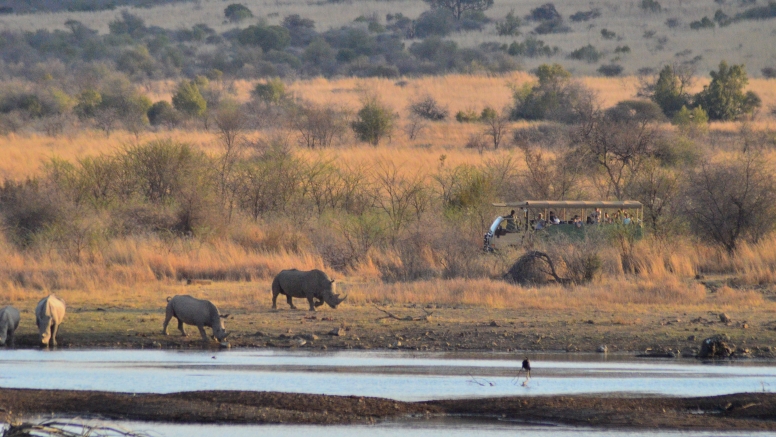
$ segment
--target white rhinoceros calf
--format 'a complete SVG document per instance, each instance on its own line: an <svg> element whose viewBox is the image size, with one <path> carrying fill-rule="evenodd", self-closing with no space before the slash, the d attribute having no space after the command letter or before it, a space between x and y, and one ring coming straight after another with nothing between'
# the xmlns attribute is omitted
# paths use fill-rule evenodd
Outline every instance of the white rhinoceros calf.
<svg viewBox="0 0 776 437"><path fill-rule="evenodd" d="M220 315L219 311L215 305L209 301L198 299L188 295L177 295L168 299L165 320L163 326L163 334L167 336L167 327L172 317L176 317L178 321L178 328L183 336L188 336L184 329L184 324L195 325L199 329L203 342L208 343L209 339L204 329L205 326L211 327L213 331L213 335L219 342L223 342L229 334L226 332L222 319L228 318L229 314L224 315Z"/></svg>
<svg viewBox="0 0 776 437"><path fill-rule="evenodd" d="M56 336L59 328L64 319L66 311L66 303L52 294L43 299L37 304L35 312L36 318L36 324L39 330L41 344L47 346L52 345L57 346Z"/></svg>
<svg viewBox="0 0 776 437"><path fill-rule="evenodd" d="M15 331L18 327L20 320L20 314L18 310L10 306L0 309L0 346L3 346L7 344L11 347L14 347L14 335Z"/></svg>

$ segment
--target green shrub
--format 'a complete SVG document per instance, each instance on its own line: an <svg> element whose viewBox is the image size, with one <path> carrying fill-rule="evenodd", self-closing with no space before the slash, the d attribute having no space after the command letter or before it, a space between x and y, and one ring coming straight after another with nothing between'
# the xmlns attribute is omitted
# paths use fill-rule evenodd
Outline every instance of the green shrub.
<svg viewBox="0 0 776 437"><path fill-rule="evenodd" d="M726 62L722 61L719 66L719 70L710 72L712 79L711 83L695 96L695 106L701 106L707 112L710 120L733 120L743 115L750 114L761 105L761 99L752 91L744 93L744 89L748 82L744 64L728 66Z"/></svg>
<svg viewBox="0 0 776 437"><path fill-rule="evenodd" d="M238 40L241 44L261 47L264 52L268 52L271 50L282 50L290 44L291 39L289 30L281 26L266 26L252 25L238 33Z"/></svg>
<svg viewBox="0 0 776 437"><path fill-rule="evenodd" d="M465 109L467 110L458 111L455 116L456 120L461 123L471 123L479 121L479 114L475 110L471 109Z"/></svg>
<svg viewBox="0 0 776 437"><path fill-rule="evenodd" d="M615 77L621 75L623 71L623 66L616 64L608 64L602 65L596 70L602 75L608 77Z"/></svg>
<svg viewBox="0 0 776 437"><path fill-rule="evenodd" d="M180 123L180 116L169 102L165 101L158 101L151 106L147 112L147 114L149 121L152 126L156 126L163 125L169 127L174 127Z"/></svg>
<svg viewBox="0 0 776 437"><path fill-rule="evenodd" d="M497 33L501 36L516 36L520 34L519 29L522 24L522 20L514 14L514 9L512 9L506 16L504 20L496 23L496 27Z"/></svg>
<svg viewBox="0 0 776 437"><path fill-rule="evenodd" d="M588 63L597 63L602 56L602 54L593 46L589 44L585 46L575 50L571 52L568 56L571 59L580 60L584 61Z"/></svg>
<svg viewBox="0 0 776 437"><path fill-rule="evenodd" d="M239 22L245 19L252 18L253 16L252 12L245 6L241 4L229 4L224 10L224 15L226 19L230 22L234 23Z"/></svg>
<svg viewBox="0 0 776 437"><path fill-rule="evenodd" d="M199 88L194 81L185 81L180 82L172 99L172 103L175 109L186 115L196 117L201 116L207 110L207 103L206 101L200 92Z"/></svg>
<svg viewBox="0 0 776 437"><path fill-rule="evenodd" d="M643 10L654 13L657 13L662 11L662 7L660 3L658 1L654 0L642 0L640 4L640 8Z"/></svg>
<svg viewBox="0 0 776 437"><path fill-rule="evenodd" d="M441 8L428 11L421 14L415 22L415 36L419 38L425 38L431 36L447 36L454 30L456 25L454 16L447 11Z"/></svg>
<svg viewBox="0 0 776 437"><path fill-rule="evenodd" d="M690 28L694 30L696 30L712 28L712 29L716 27L714 22L707 17L705 16L700 20L691 22L690 24Z"/></svg>
<svg viewBox="0 0 776 437"><path fill-rule="evenodd" d="M351 127L361 141L367 142L375 146L379 144L380 140L390 135L393 129L394 121L395 116L391 110L375 98L368 98L356 115L356 119L352 122Z"/></svg>
<svg viewBox="0 0 776 437"><path fill-rule="evenodd" d="M261 83L257 84L252 92L253 97L266 104L278 104L285 98L285 87L283 82L279 79L275 78L276 79L270 79L265 83Z"/></svg>
<svg viewBox="0 0 776 437"><path fill-rule="evenodd" d="M526 40L521 43L513 42L508 47L508 53L513 56L525 56L531 58L542 56L550 57L558 53L560 50L557 46L551 47L545 44L544 41L529 36Z"/></svg>

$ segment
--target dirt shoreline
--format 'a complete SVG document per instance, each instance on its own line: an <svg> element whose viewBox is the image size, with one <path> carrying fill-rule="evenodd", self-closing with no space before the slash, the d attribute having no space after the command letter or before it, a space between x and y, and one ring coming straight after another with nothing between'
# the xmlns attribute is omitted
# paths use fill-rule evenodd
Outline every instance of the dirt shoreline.
<svg viewBox="0 0 776 437"><path fill-rule="evenodd" d="M651 309L636 311L501 309L469 307L434 307L396 306L380 307L398 318L392 318L371 305L349 305L339 309L314 312L283 309L274 311L265 307L232 310L226 326L230 332L229 343L232 348L268 348L308 350L389 350L459 352L515 352L524 353L553 351L566 352L597 352L603 345L610 353L627 353L657 356L696 357L703 339L716 335L727 335L737 358L776 358L776 321L770 312L748 309L739 313L727 312L725 321L720 320L720 313L700 310ZM146 309L111 307L71 307L59 332L59 348L184 349L202 349L203 344L195 327L187 326L188 337L181 337L174 319L166 336L162 335L163 308ZM22 322L17 332L16 347L21 348L39 347L32 309L22 309ZM205 348L217 349L219 344L212 340Z"/></svg>
<svg viewBox="0 0 776 437"><path fill-rule="evenodd" d="M413 418L417 420L457 415L525 422L539 422L591 427L644 429L751 430L776 430L776 394L764 393L687 398L656 397L556 396L447 400L423 402L403 402L379 398L262 392L224 391L208 391L162 394L135 394L86 391L12 389L0 389L0 421L11 422L20 418L38 415L74 416L107 420L135 420L152 422L236 424L371 424L384 420Z"/></svg>

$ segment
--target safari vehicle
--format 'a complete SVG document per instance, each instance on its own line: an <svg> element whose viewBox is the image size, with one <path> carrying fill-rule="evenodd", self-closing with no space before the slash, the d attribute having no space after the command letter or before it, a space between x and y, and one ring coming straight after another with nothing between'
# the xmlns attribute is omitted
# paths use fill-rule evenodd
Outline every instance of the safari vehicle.
<svg viewBox="0 0 776 437"><path fill-rule="evenodd" d="M537 234L549 236L561 233L574 237L581 237L593 226L610 226L614 227L625 226L632 229L640 236L643 217L643 205L637 201L560 201L528 200L491 204L495 207L511 210L495 219L484 237L484 250L489 252L511 246L520 246L529 241ZM557 219L551 222L550 215Z"/></svg>

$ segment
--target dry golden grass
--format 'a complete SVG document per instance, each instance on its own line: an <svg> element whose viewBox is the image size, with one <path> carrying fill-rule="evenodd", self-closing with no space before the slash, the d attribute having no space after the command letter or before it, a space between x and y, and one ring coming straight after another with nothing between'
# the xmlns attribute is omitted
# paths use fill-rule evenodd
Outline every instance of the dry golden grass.
<svg viewBox="0 0 776 437"><path fill-rule="evenodd" d="M605 278L595 283L570 289L554 286L535 288L510 285L497 279L439 280L389 284L380 282L379 262L401 263L393 253L374 253L342 278L342 290L350 294L352 303L364 304L368 302L462 304L504 308L556 309L585 307L614 308L621 306L692 306L701 307L738 306L772 308L757 291L727 287L712 295L692 279L697 273L720 275L748 288L776 283L776 235L756 245L744 245L735 255L680 239L666 246L644 240L636 245L638 275L624 275L617 249L603 252ZM232 306L243 306L267 292L272 275L284 268L327 268L319 256L304 250L265 250L261 247L278 248L273 229L248 226L231 232L231 241L203 242L149 238L117 239L95 249L80 262L71 262L57 256L56 251L20 252L6 242L0 242L0 302L29 301L54 290L70 301L101 305L143 306L172 294L191 291L180 283L181 278L202 277L241 281L219 287L221 295L205 287L202 292ZM355 110L365 92L375 93L401 114L400 126L409 102L427 92L452 111L472 108L479 111L485 104L498 107L510 103L509 83L522 84L532 77L518 73L501 77L455 75L436 78L409 79L404 87L385 79L308 80L291 83L287 88L298 97L324 104L335 104ZM418 139L411 141L400 131L377 148L350 141L340 147L324 150L296 150L305 159L327 158L351 167L373 168L389 162L405 172L428 175L437 170L444 154L444 165L476 164L513 157L517 170L522 164L518 151L505 149L482 154L462 147L470 135L481 130L481 125L451 121L432 123ZM136 137L120 130L108 138L101 132L83 130L53 138L38 134L0 136L0 178L21 179L39 174L42 163L53 156L73 161L86 156L113 153L121 148L163 137L190 143L215 156L220 150L215 133L192 130L149 132ZM586 78L584 83L596 90L606 106L634 96L636 83L634 78L608 80ZM776 81L751 80L750 87L760 93L767 106L776 102ZM157 98L168 98L172 83L167 82L150 89ZM246 99L255 82L236 82L237 97ZM713 129L741 129L739 124L713 124ZM727 151L716 151L715 160L728 159ZM254 131L248 135L254 139L266 134ZM754 127L768 128L768 121L762 121ZM247 280L257 286L244 286ZM513 127L529 125L516 122Z"/></svg>
<svg viewBox="0 0 776 437"><path fill-rule="evenodd" d="M499 77L462 75L408 79L403 87L395 81L384 79L318 79L298 81L288 84L288 90L293 96L321 104L335 104L353 111L357 110L364 95L371 92L399 114L395 131L391 138L376 148L357 143L351 138L345 141L346 151L341 148L326 152L337 158L362 163L379 159L389 159L415 166L420 169L430 169L439 164L440 155L444 154L450 166L465 162L477 162L481 159L476 151L462 149L470 136L482 132L484 126L474 123L458 123L453 117L456 111L470 109L480 111L487 105L500 109L511 102L511 93L507 84L521 85L535 79L528 74L519 72ZM117 131L107 138L101 131L79 130L56 137L30 133L0 136L0 178L20 179L36 174L45 160L56 157L73 161L82 157L114 152L122 147L161 138L168 138L193 144L212 154L217 154L220 150L214 133L188 129L144 133L138 138L127 132ZM408 104L424 95L430 95L450 110L451 116L447 121L431 123L415 140L409 140L402 130L407 118ZM619 79L585 78L580 80L597 93L604 107L635 97L638 81L633 77ZM776 80L751 79L749 87L762 96L764 109L776 105ZM170 81L150 83L146 91L151 93L155 99L169 99L175 84ZM238 81L233 84L237 99L248 100L255 81ZM754 129L774 129L776 121L764 114L749 125ZM712 123L711 129L723 131L735 132L741 129L740 123ZM531 125L526 122L511 123L510 129ZM261 137L261 133L248 133L251 138ZM701 89L704 81L697 81L695 88ZM485 158L494 156L490 152ZM321 153L304 151L308 154Z"/></svg>

